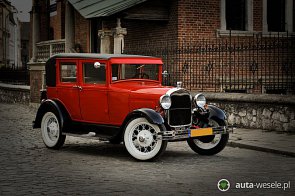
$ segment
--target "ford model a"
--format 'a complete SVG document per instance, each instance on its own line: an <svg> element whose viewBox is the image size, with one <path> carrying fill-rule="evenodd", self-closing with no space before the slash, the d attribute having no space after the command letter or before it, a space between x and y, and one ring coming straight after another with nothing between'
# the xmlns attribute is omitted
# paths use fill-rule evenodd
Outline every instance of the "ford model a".
<svg viewBox="0 0 295 196"><path fill-rule="evenodd" d="M206 104L206 100L203 94L198 94L193 97L188 91L180 87L172 87L162 86L162 60L158 58L142 56L124 55L80 54L60 54L52 57L46 62L46 91L42 92L41 103L33 124L33 128L41 128L43 142L48 148L59 149L64 143L67 134L80 136L86 134L90 137L94 137L114 143L119 143L123 142L130 155L139 160L150 160L159 157L166 148L168 141L187 141L192 150L202 155L212 155L221 151L228 142L228 129L226 125L226 116L224 112L215 106Z"/></svg>

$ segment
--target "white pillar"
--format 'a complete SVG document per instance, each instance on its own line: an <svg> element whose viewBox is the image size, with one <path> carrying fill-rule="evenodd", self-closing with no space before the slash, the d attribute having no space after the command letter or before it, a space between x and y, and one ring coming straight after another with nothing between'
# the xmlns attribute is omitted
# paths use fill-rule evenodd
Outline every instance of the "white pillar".
<svg viewBox="0 0 295 196"><path fill-rule="evenodd" d="M285 15L286 21L286 28L285 26L286 31L291 32L293 32L294 31L293 26L293 13L294 15L293 10L293 0L286 0L286 5L285 9L286 9Z"/></svg>
<svg viewBox="0 0 295 196"><path fill-rule="evenodd" d="M110 54L111 52L111 35L112 35L110 30L100 30L98 31L98 35L100 38L100 53L105 54Z"/></svg>
<svg viewBox="0 0 295 196"><path fill-rule="evenodd" d="M74 36L75 30L74 15L74 11L72 5L67 1L66 0L65 19L65 52L68 53L72 51L73 48L74 50Z"/></svg>
<svg viewBox="0 0 295 196"><path fill-rule="evenodd" d="M263 0L263 32L266 33L268 32L267 16L267 0Z"/></svg>
<svg viewBox="0 0 295 196"><path fill-rule="evenodd" d="M18 68L19 67L18 56L18 41L17 43L18 39L18 20L16 20L16 24L17 23L15 27L14 25L14 35L15 33L14 40L14 49L15 57L14 55L15 68Z"/></svg>
<svg viewBox="0 0 295 196"><path fill-rule="evenodd" d="M127 32L126 28L122 28L121 26L121 22L119 18L117 20L117 26L114 30L113 28L114 44L114 54L119 54L123 53L124 49L124 35L128 34L127 33Z"/></svg>
<svg viewBox="0 0 295 196"><path fill-rule="evenodd" d="M226 30L226 2L225 0L221 0L220 3L220 29L222 30Z"/></svg>
<svg viewBox="0 0 295 196"><path fill-rule="evenodd" d="M246 1L247 5L246 7L247 19L246 30L252 32L253 30L253 0L248 0Z"/></svg>

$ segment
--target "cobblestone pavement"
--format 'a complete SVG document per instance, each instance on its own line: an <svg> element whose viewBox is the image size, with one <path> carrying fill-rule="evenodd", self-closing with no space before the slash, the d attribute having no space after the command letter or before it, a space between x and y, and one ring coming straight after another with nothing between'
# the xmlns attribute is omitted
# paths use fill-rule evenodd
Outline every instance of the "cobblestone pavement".
<svg viewBox="0 0 295 196"><path fill-rule="evenodd" d="M230 181L232 187L225 194L230 195L244 194L253 195L295 195L295 158L243 149L227 147L219 154L214 156L201 156L194 153L185 142L169 143L167 150L157 162L137 162L129 156L123 145L113 145L93 140L80 139L68 137L64 146L61 150L57 151L46 149L41 141L40 130L31 129L31 124L36 111L24 105L0 104L0 195L122 195L213 195L222 193L217 189L217 182L224 177ZM291 188L286 190L280 189L236 189L236 182L262 182L277 183L290 181Z"/></svg>

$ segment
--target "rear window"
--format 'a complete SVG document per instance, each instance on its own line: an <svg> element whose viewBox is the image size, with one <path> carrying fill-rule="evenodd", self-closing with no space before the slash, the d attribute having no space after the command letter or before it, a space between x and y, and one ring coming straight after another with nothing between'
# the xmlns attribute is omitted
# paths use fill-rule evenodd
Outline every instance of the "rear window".
<svg viewBox="0 0 295 196"><path fill-rule="evenodd" d="M62 62L60 65L60 81L66 83L73 83L77 82L77 68L76 63L72 62Z"/></svg>

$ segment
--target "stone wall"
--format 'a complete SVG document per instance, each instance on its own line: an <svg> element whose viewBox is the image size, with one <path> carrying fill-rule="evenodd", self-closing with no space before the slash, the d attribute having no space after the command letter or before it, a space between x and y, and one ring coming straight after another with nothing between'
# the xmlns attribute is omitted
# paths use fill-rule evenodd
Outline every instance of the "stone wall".
<svg viewBox="0 0 295 196"><path fill-rule="evenodd" d="M15 85L4 84L0 83L0 102L11 103L20 103L29 104L30 100L30 88L29 86Z"/></svg>
<svg viewBox="0 0 295 196"><path fill-rule="evenodd" d="M281 131L295 132L295 96L277 95L264 94L260 95L247 94L229 93L204 93L208 101L207 102L218 106L226 111L228 118L228 122L238 127L243 127L248 128Z"/></svg>
<svg viewBox="0 0 295 196"><path fill-rule="evenodd" d="M279 131L290 132L295 132L295 96L277 95L264 94L260 95L231 93L204 93L209 103L217 106L226 111L228 118L228 122L238 127ZM30 102L30 87L26 86L2 84L0 82L0 102L31 104L35 102ZM198 92L192 92L193 96Z"/></svg>

